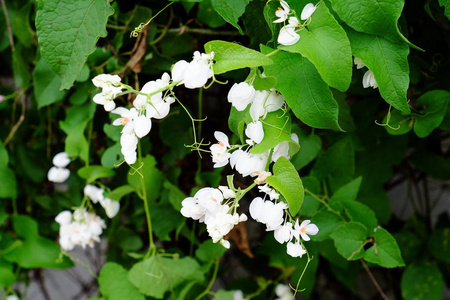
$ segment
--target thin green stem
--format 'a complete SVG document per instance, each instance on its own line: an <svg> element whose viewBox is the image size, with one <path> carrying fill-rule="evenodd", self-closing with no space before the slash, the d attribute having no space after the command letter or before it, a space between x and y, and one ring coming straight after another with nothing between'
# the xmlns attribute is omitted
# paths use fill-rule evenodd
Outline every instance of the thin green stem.
<svg viewBox="0 0 450 300"><path fill-rule="evenodd" d="M321 203L331 212L337 215L344 220L343 216L337 211L336 211L332 208L330 206L325 200L320 198L316 195L307 189L304 189L306 193L307 193L313 197L313 198Z"/></svg>
<svg viewBox="0 0 450 300"><path fill-rule="evenodd" d="M203 112L202 108L203 104L203 87L200 87L198 93L198 115L197 119L200 120L202 119ZM197 130L198 132L197 134L200 138L202 135L202 122L198 122ZM201 156L199 156L198 159L197 164L198 162L197 171L200 172L201 172Z"/></svg>
<svg viewBox="0 0 450 300"><path fill-rule="evenodd" d="M274 55L280 51L281 51L281 49L277 49L265 55L266 57L270 57L270 56Z"/></svg>
<svg viewBox="0 0 450 300"><path fill-rule="evenodd" d="M214 283L217 276L219 265L219 259L218 257L215 261L215 267L213 273L213 275L207 287L195 300L199 300L201 299L209 293Z"/></svg>
<svg viewBox="0 0 450 300"><path fill-rule="evenodd" d="M153 240L153 235L151 219L148 202L147 196L147 192L145 184L145 179L143 175L141 173L140 178L141 178L142 196L142 200L144 201L144 205L146 216L148 230L149 240L149 248L147 253L145 257L147 258L151 255L153 256L156 252L156 247ZM138 144L138 157L139 163L141 166L142 162L142 157L141 146L139 142Z"/></svg>
<svg viewBox="0 0 450 300"><path fill-rule="evenodd" d="M300 276L296 286L294 290L294 297L298 291L304 291L298 289L300 283L308 267L310 262L313 259L309 256L309 252L306 250L307 257L307 261L305 266ZM302 242L302 246L303 248L303 244Z"/></svg>

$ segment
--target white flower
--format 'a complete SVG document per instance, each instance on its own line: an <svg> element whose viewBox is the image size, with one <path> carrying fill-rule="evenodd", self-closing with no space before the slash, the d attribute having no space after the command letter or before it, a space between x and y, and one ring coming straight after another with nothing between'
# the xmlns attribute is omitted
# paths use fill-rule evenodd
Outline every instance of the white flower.
<svg viewBox="0 0 450 300"><path fill-rule="evenodd" d="M70 162L70 158L69 158L67 153L65 152L61 152L57 154L56 154L53 159L53 163L56 167L63 168L67 166Z"/></svg>
<svg viewBox="0 0 450 300"><path fill-rule="evenodd" d="M277 38L278 43L287 46L292 45L298 42L300 38L300 35L295 31L298 27L299 23L297 18L295 17L290 17L289 20L289 24L282 27L279 33L278 40Z"/></svg>
<svg viewBox="0 0 450 300"><path fill-rule="evenodd" d="M218 186L218 188L222 193L224 197L224 199L228 199L233 198L236 196L235 192L226 186Z"/></svg>
<svg viewBox="0 0 450 300"><path fill-rule="evenodd" d="M304 220L299 226L298 220L299 219L297 219L292 232L293 236L295 236L298 241L299 239L299 235L305 241L309 241L310 239L311 238L307 235L316 235L319 231L318 227L314 224L309 224L312 222L309 220Z"/></svg>
<svg viewBox="0 0 450 300"><path fill-rule="evenodd" d="M262 192L266 193L269 197L271 200L275 200L279 199L279 193L278 193L273 189L268 186L268 184L263 185L265 186L258 186L258 189Z"/></svg>
<svg viewBox="0 0 450 300"><path fill-rule="evenodd" d="M301 20L306 20L311 17L312 13L313 14L317 7L313 4L312 3L308 3L304 8L301 13Z"/></svg>
<svg viewBox="0 0 450 300"><path fill-rule="evenodd" d="M134 133L135 133L137 137L141 138L145 136L150 132L152 124L150 118L144 115L141 115L136 117L133 121Z"/></svg>
<svg viewBox="0 0 450 300"><path fill-rule="evenodd" d="M292 223L288 222L274 230L274 236L277 241L281 244L282 244L291 240L292 236L291 232L292 228Z"/></svg>
<svg viewBox="0 0 450 300"><path fill-rule="evenodd" d="M117 214L120 209L120 205L119 201L112 200L108 198L105 198L100 201L101 206L105 209L105 211L106 215L110 218L112 218L117 215Z"/></svg>
<svg viewBox="0 0 450 300"><path fill-rule="evenodd" d="M275 162L279 159L278 158L282 156L288 159L290 159L290 156L288 155L289 149L289 142L285 141L280 143L274 148L274 150L272 156L272 161ZM299 141L298 136L294 133L292 134L291 135L291 139L297 143L298 145Z"/></svg>
<svg viewBox="0 0 450 300"><path fill-rule="evenodd" d="M213 215L218 212L221 208L221 204L223 200L223 195L220 190L213 188L206 187L208 188L203 188L198 191L197 192L194 196L196 199L199 205L200 205L206 209L206 213Z"/></svg>
<svg viewBox="0 0 450 300"><path fill-rule="evenodd" d="M267 231L275 230L282 224L283 220L284 211L287 207L285 203L280 202L276 204L270 201L263 201L261 197L256 197L251 203L249 208L250 214L255 220L266 225L267 227Z"/></svg>
<svg viewBox="0 0 450 300"><path fill-rule="evenodd" d="M98 187L93 185L86 185L83 191L84 191L84 194L88 197L95 203L96 203L104 199L103 192L104 194L104 189Z"/></svg>
<svg viewBox="0 0 450 300"><path fill-rule="evenodd" d="M205 208L199 205L194 197L187 197L189 198L185 198L182 202L182 206L181 213L184 217L189 218L196 220L200 219L205 214L206 210Z"/></svg>
<svg viewBox="0 0 450 300"><path fill-rule="evenodd" d="M365 65L360 58L356 57L354 57L354 64L356 65L357 69L361 69L361 68L365 67Z"/></svg>
<svg viewBox="0 0 450 300"><path fill-rule="evenodd" d="M5 300L20 300L20 298L18 296L14 295L10 295L6 297Z"/></svg>
<svg viewBox="0 0 450 300"><path fill-rule="evenodd" d="M205 85L208 79L212 77L213 73L212 68L214 52L207 54L201 54L197 50L194 54L193 60L189 63L183 60L176 63L172 70L172 78L174 82L180 81L184 84L186 88L194 89L195 88L199 88Z"/></svg>
<svg viewBox="0 0 450 300"><path fill-rule="evenodd" d="M264 106L264 104L268 98L269 96L269 91L265 90L263 91L256 91L255 96L252 103L249 111L253 121L257 121L260 117L264 118L266 114L266 110Z"/></svg>
<svg viewBox="0 0 450 300"><path fill-rule="evenodd" d="M70 175L70 170L65 168L61 168L54 166L50 168L47 175L49 181L56 183L62 183L66 181Z"/></svg>
<svg viewBox="0 0 450 300"><path fill-rule="evenodd" d="M254 121L256 122L249 123L246 128L245 130L245 134L250 138L245 141L250 145L252 145L260 143L263 140L264 136L264 132L262 123L259 121Z"/></svg>
<svg viewBox="0 0 450 300"><path fill-rule="evenodd" d="M135 163L137 158L137 154L136 150L137 150L138 139L134 133L128 133L124 132L121 136L120 141L122 147L121 148L121 152L124 156L125 161L130 165L134 164Z"/></svg>
<svg viewBox="0 0 450 300"><path fill-rule="evenodd" d="M94 102L101 105L104 105L104 109L107 111L111 111L115 108L115 104L113 100L122 90L122 88L120 85L121 78L117 75L101 74L93 78L92 81L95 86L102 88L102 92L95 95L93 99Z"/></svg>
<svg viewBox="0 0 450 300"><path fill-rule="evenodd" d="M373 87L374 89L379 87L375 79L373 72L371 70L367 70L363 77L363 86L364 88Z"/></svg>
<svg viewBox="0 0 450 300"><path fill-rule="evenodd" d="M279 298L275 299L278 300L294 300L295 298L293 294L292 293L291 288L287 285L281 284L279 284L276 286L275 293Z"/></svg>
<svg viewBox="0 0 450 300"><path fill-rule="evenodd" d="M232 155L226 151L230 146L229 144L228 137L223 133L219 131L215 131L214 135L215 137L218 141L218 143L212 145L210 148L212 156L212 160L215 164L214 163L214 168L222 167L228 164L229 159Z"/></svg>
<svg viewBox="0 0 450 300"><path fill-rule="evenodd" d="M100 236L103 230L106 226L103 220L94 214L87 212L85 208L79 208L74 211L70 220L69 215L65 212L60 213L55 219L60 222L60 229L59 233L60 237L59 241L62 248L67 251L72 250L75 246L79 245L84 248L88 245L92 248L95 241L100 241Z"/></svg>
<svg viewBox="0 0 450 300"><path fill-rule="evenodd" d="M72 219L72 214L70 211L66 210L61 212L55 217L55 221L61 225L65 225L70 223Z"/></svg>
<svg viewBox="0 0 450 300"><path fill-rule="evenodd" d="M123 126L122 133L125 132L129 133L133 132L134 127L133 122L134 119L138 116L138 112L136 108L132 108L129 110L125 108L121 107L120 107L113 110L112 113L117 114L118 114L122 117L116 119L113 121L113 125L118 126L122 125Z"/></svg>
<svg viewBox="0 0 450 300"><path fill-rule="evenodd" d="M285 21L287 19L290 12L290 8L288 4L283 0L280 0L280 3L282 7L278 9L275 13L275 15L279 18L276 20L272 22L274 23L281 23Z"/></svg>
<svg viewBox="0 0 450 300"><path fill-rule="evenodd" d="M288 254L293 257L302 257L305 253L306 255L306 251L299 242L298 240L295 244L291 242L288 242L287 245L287 254Z"/></svg>
<svg viewBox="0 0 450 300"><path fill-rule="evenodd" d="M245 82L238 83L240 84L235 83L230 90L228 94L228 102L232 103L232 107L233 106L239 111L243 111L253 100L256 92L253 86L249 85Z"/></svg>
<svg viewBox="0 0 450 300"><path fill-rule="evenodd" d="M251 175L252 176L257 176L258 172L264 171L268 158L268 153L258 154L251 154L240 149L233 152L230 158L230 165L244 177Z"/></svg>
<svg viewBox="0 0 450 300"><path fill-rule="evenodd" d="M219 241L222 246L227 249L231 248L230 247L230 242L228 240L222 239Z"/></svg>

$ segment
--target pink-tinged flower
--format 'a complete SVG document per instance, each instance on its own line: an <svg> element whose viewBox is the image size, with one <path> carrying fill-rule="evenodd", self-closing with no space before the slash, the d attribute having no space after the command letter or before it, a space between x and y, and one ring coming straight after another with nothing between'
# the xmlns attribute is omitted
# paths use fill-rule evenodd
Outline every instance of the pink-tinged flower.
<svg viewBox="0 0 450 300"><path fill-rule="evenodd" d="M316 235L319 231L318 227L314 224L312 224L310 220L304 220L299 226L298 220L299 219L297 219L292 232L293 236L295 236L297 240L299 240L299 236L305 241L309 241L310 239L309 235Z"/></svg>
<svg viewBox="0 0 450 300"><path fill-rule="evenodd" d="M308 3L304 8L302 11L301 16L301 20L306 20L311 17L311 16L315 11L317 7L313 4L312 3Z"/></svg>
<svg viewBox="0 0 450 300"><path fill-rule="evenodd" d="M306 251L298 241L296 243L288 242L287 245L287 254L293 257L299 257L301 258L305 253L306 255Z"/></svg>
<svg viewBox="0 0 450 300"><path fill-rule="evenodd" d="M228 164L229 159L232 155L226 151L230 146L229 144L228 137L223 133L219 131L215 131L214 135L215 137L218 141L218 143L212 145L210 148L212 156L212 160L215 164L214 163L214 168L224 167L227 163Z"/></svg>

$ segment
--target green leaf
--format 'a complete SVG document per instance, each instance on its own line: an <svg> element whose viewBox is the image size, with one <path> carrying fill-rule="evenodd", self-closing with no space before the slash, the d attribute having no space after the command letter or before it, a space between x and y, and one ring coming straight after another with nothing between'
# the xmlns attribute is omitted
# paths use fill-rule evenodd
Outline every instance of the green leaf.
<svg viewBox="0 0 450 300"><path fill-rule="evenodd" d="M289 114L285 114L283 110L278 110L267 114L266 118L262 121L264 133L264 137L262 141L251 149L249 153L256 154L261 154L275 147L282 142L289 142L289 149L288 154L291 156L298 152L300 148L298 143L291 139L291 122Z"/></svg>
<svg viewBox="0 0 450 300"><path fill-rule="evenodd" d="M101 163L104 167L112 169L118 166L124 159L124 158L121 152L121 144L118 142L113 145L105 150L101 158Z"/></svg>
<svg viewBox="0 0 450 300"><path fill-rule="evenodd" d="M440 6L444 6L445 10L444 15L445 13L445 15L450 21L450 0L439 0L439 4Z"/></svg>
<svg viewBox="0 0 450 300"><path fill-rule="evenodd" d="M343 138L337 142L320 155L311 171L311 176L315 177L320 181L327 179L328 180L333 191L345 184L349 182L354 178L355 166L355 157L353 145L351 139L347 138Z"/></svg>
<svg viewBox="0 0 450 300"><path fill-rule="evenodd" d="M351 221L360 223L364 225L370 231L371 231L378 226L378 221L374 211L368 206L358 201L342 201L345 211L349 217Z"/></svg>
<svg viewBox="0 0 450 300"><path fill-rule="evenodd" d="M164 189L168 194L168 200L176 211L180 211L182 207L181 203L186 197L186 195L176 186L172 184L168 181L166 179L163 184Z"/></svg>
<svg viewBox="0 0 450 300"><path fill-rule="evenodd" d="M134 187L127 185L122 185L109 192L107 192L104 196L113 200L120 201L122 197L123 197L135 191Z"/></svg>
<svg viewBox="0 0 450 300"><path fill-rule="evenodd" d="M34 87L34 95L37 101L39 108L55 103L65 98L66 92L64 91L60 91L59 88L61 84L61 80L55 72L50 69L45 60L41 58L36 65L33 73Z"/></svg>
<svg viewBox="0 0 450 300"><path fill-rule="evenodd" d="M228 291L220 289L217 292L214 296L213 300L231 300L235 299L234 294L236 292L232 291Z"/></svg>
<svg viewBox="0 0 450 300"><path fill-rule="evenodd" d="M108 17L113 14L113 10L110 6L108 0L88 0L70 1L49 0L38 2L38 9L36 15L36 24L38 40L41 47L42 56L48 64L50 68L60 76L62 81L60 89L67 89L71 87L74 81L80 73L87 59L88 55L94 52L96 43L99 38L107 36L106 25Z"/></svg>
<svg viewBox="0 0 450 300"><path fill-rule="evenodd" d="M312 127L326 129L341 130L338 120L339 112L338 105L333 96L328 86L322 79L313 64L307 59L298 54L283 52L279 52L269 57L273 60L274 64L264 67L265 74L268 76L274 76L277 80L276 89L282 93L285 98L287 103L297 117L306 124ZM261 46L262 53L268 53L272 51L270 47Z"/></svg>
<svg viewBox="0 0 450 300"><path fill-rule="evenodd" d="M98 280L100 291L104 297L108 300L121 300L125 299L134 300L145 300L145 296L140 293L135 286L134 287L128 279L128 271L118 264L113 262L107 262L103 267L100 273Z"/></svg>
<svg viewBox="0 0 450 300"><path fill-rule="evenodd" d="M0 183L1 181L0 188L0 198L11 198L15 199L17 196L17 185L15 173L8 167L9 159L8 152L3 144L0 139Z"/></svg>
<svg viewBox="0 0 450 300"><path fill-rule="evenodd" d="M339 188L333 195L330 199L329 201L331 202L336 201L355 201L357 196L362 179L362 177L358 177L349 183Z"/></svg>
<svg viewBox="0 0 450 300"><path fill-rule="evenodd" d="M84 134L85 129L89 121L81 122L72 128L70 130L65 141L65 150L69 157L80 157L83 161L88 161L89 157L89 144Z"/></svg>
<svg viewBox="0 0 450 300"><path fill-rule="evenodd" d="M290 214L294 216L300 209L303 202L304 196L304 190L302 182L295 168L288 159L284 157L280 157L275 163L273 167L273 171L274 175L267 177L267 183L281 193L286 200L289 207Z"/></svg>
<svg viewBox="0 0 450 300"><path fill-rule="evenodd" d="M90 166L82 167L82 168L78 170L78 174L81 178L86 179L88 183L91 183L96 180L100 178L110 177L115 175L114 171L108 168L98 165L94 165Z"/></svg>
<svg viewBox="0 0 450 300"><path fill-rule="evenodd" d="M428 262L424 263L414 263L408 266L404 272L401 281L401 288L403 299L408 300L424 299L429 300L438 300L442 299L444 284L443 276L438 267L434 264Z"/></svg>
<svg viewBox="0 0 450 300"><path fill-rule="evenodd" d="M450 101L450 93L446 91L442 90L433 90L424 94L418 98L416 103L421 106L424 106L426 110L423 115L417 116L414 125L414 131L418 137L423 138L427 136L436 128L441 124L443 120L447 110L448 105Z"/></svg>
<svg viewBox="0 0 450 300"><path fill-rule="evenodd" d="M179 259L171 259L163 257L155 256L140 262L136 264L130 269L128 277L129 281L135 286L144 294L158 299L162 299L165 292L176 287L184 282L194 280L199 282L204 280L203 274L200 270L200 266L194 258L187 257Z"/></svg>
<svg viewBox="0 0 450 300"><path fill-rule="evenodd" d="M245 115L248 113L250 106L249 104L246 109L243 111L239 111L233 106L231 106L230 114L229 115L228 124L231 131L238 136L241 143L244 143L245 137L244 133L245 127Z"/></svg>
<svg viewBox="0 0 450 300"><path fill-rule="evenodd" d="M335 19L324 3L320 3L311 18L311 23L303 30L297 33L302 37L296 44L289 46L280 45L279 48L290 52L299 53L309 59L317 69L324 81L331 86L343 92L347 90L350 84L352 75L352 53L349 40L344 30Z"/></svg>
<svg viewBox="0 0 450 300"><path fill-rule="evenodd" d="M154 157L150 155L146 155L142 160L143 164L139 171L140 172L128 173L127 178L129 185L135 188L138 194L142 195L142 188L141 175L145 178L143 183L146 189L147 196L150 201L154 201L159 198L162 182L162 176L160 172L156 167L156 161Z"/></svg>
<svg viewBox="0 0 450 300"><path fill-rule="evenodd" d="M300 148L299 152L294 155L291 159L291 161L297 170L299 170L307 165L316 158L318 154L322 147L322 141L320 137L312 133L307 136L303 131L299 134L300 131L293 130L293 132L297 134L299 138Z"/></svg>
<svg viewBox="0 0 450 300"><path fill-rule="evenodd" d="M215 259L219 258L226 252L226 248L225 248L221 245L218 243L213 243L211 239L210 239L200 244L200 245L197 250L196 249L195 255L199 260L205 263L210 263L214 261Z"/></svg>
<svg viewBox="0 0 450 300"><path fill-rule="evenodd" d="M264 13L266 1L251 1L247 7L244 15L243 16L243 21L246 33L250 38L250 46L253 48L258 48L260 44L266 44L268 40L272 37L270 30L265 20L261 17Z"/></svg>
<svg viewBox="0 0 450 300"><path fill-rule="evenodd" d="M434 231L429 240L428 245L429 252L436 258L444 262L450 263L450 228L441 228Z"/></svg>
<svg viewBox="0 0 450 300"><path fill-rule="evenodd" d="M35 36L34 32L30 25L30 14L33 2L29 2L24 5L18 5L18 9L16 6L7 6L8 12L11 16L11 20L12 32L17 38L21 44L29 48Z"/></svg>
<svg viewBox="0 0 450 300"><path fill-rule="evenodd" d="M312 241L322 241L328 238L339 225L343 223L343 219L335 213L329 211L327 207L322 207L312 218L312 223L316 224L319 228L319 232L315 236L311 236Z"/></svg>
<svg viewBox="0 0 450 300"><path fill-rule="evenodd" d="M356 260L362 257L365 251L364 246L366 242L367 234L368 234L367 229L363 224L355 222L350 222L348 223L342 224L338 227L335 230L330 236L333 239L338 252L345 258L348 260Z"/></svg>
<svg viewBox="0 0 450 300"><path fill-rule="evenodd" d="M205 0L201 2L200 1L198 8L197 17L198 21L204 23L210 27L212 28L216 28L222 26L226 24L226 21L214 10L212 5L211 0Z"/></svg>
<svg viewBox="0 0 450 300"><path fill-rule="evenodd" d="M258 69L252 69L246 80L246 82L252 82L252 86L253 86L255 90L269 90L273 88L275 88L277 81L275 77L269 76L262 76L260 70Z"/></svg>
<svg viewBox="0 0 450 300"><path fill-rule="evenodd" d="M179 212L179 210L175 211L172 205L167 199L163 199L165 200L160 202L150 204L150 210L152 213L152 217L153 231L161 241L171 241L170 233L180 227L184 224L186 220Z"/></svg>
<svg viewBox="0 0 450 300"><path fill-rule="evenodd" d="M332 6L341 19L356 31L363 32L369 34L378 35L391 41L397 43L404 41L404 38L399 31L397 26L398 20L402 12L405 0L371 0L362 2L358 0L331 0Z"/></svg>
<svg viewBox="0 0 450 300"><path fill-rule="evenodd" d="M411 117L407 115L405 116L401 111L394 109L390 112L390 117L388 112L386 116L383 121L383 124L386 124L390 126L384 126L384 127L389 134L394 135L400 135L405 134L412 130L414 122ZM388 115L389 117L389 121L388 120Z"/></svg>
<svg viewBox="0 0 450 300"><path fill-rule="evenodd" d="M377 228L377 229L373 237L374 239L374 245L367 250L363 257L366 261L374 263L386 268L392 268L396 267L405 266L405 265L401 256L400 250L395 240L390 233L383 228Z"/></svg>
<svg viewBox="0 0 450 300"><path fill-rule="evenodd" d="M14 273L9 269L2 266L0 268L0 287L6 287L10 286L14 284L16 279Z"/></svg>
<svg viewBox="0 0 450 300"><path fill-rule="evenodd" d="M273 62L270 58L259 52L234 43L217 40L206 43L204 46L206 53L214 52L214 59L216 62L213 66L214 74L220 74L229 71L248 67L250 68L272 64Z"/></svg>
<svg viewBox="0 0 450 300"><path fill-rule="evenodd" d="M244 34L241 28L238 24L239 17L243 15L246 7L251 0L212 0L211 2L214 9L217 13L221 16L229 23L238 29L241 34Z"/></svg>
<svg viewBox="0 0 450 300"><path fill-rule="evenodd" d="M395 108L405 113L411 112L408 104L406 92L409 86L409 69L407 57L409 53L409 47L405 44L399 44L393 43L379 36L375 36L357 32L348 27L347 33L350 40L352 51L354 56L360 58L365 65L372 71L379 88L380 93L384 100Z"/></svg>
<svg viewBox="0 0 450 300"><path fill-rule="evenodd" d="M19 245L12 250L4 255L5 260L19 264L21 267L29 269L38 268L53 268L64 269L72 266L72 263L66 256L60 257L60 247L52 241L44 238L38 235L38 226L35 220L27 216L18 215L13 218L13 226L18 236L24 239L23 241L19 240L15 242Z"/></svg>

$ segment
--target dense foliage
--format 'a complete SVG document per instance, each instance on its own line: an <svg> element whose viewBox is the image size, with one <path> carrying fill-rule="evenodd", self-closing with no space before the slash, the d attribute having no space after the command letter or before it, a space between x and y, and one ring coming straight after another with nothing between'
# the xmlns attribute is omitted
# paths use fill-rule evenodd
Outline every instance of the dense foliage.
<svg viewBox="0 0 450 300"><path fill-rule="evenodd" d="M358 0L321 0L310 4L308 0L182 0L178 1L38 0L1 1L0 26L0 56L3 73L0 79L0 224L0 285L5 299L26 298L26 286L37 280L30 271L47 268L68 269L76 263L90 267L72 256L73 249L95 247L96 255L106 257L106 262L95 276L98 289L96 299L293 299L297 297L349 299L441 299L450 276L450 224L448 204L450 105L449 73L450 1Z"/></svg>

